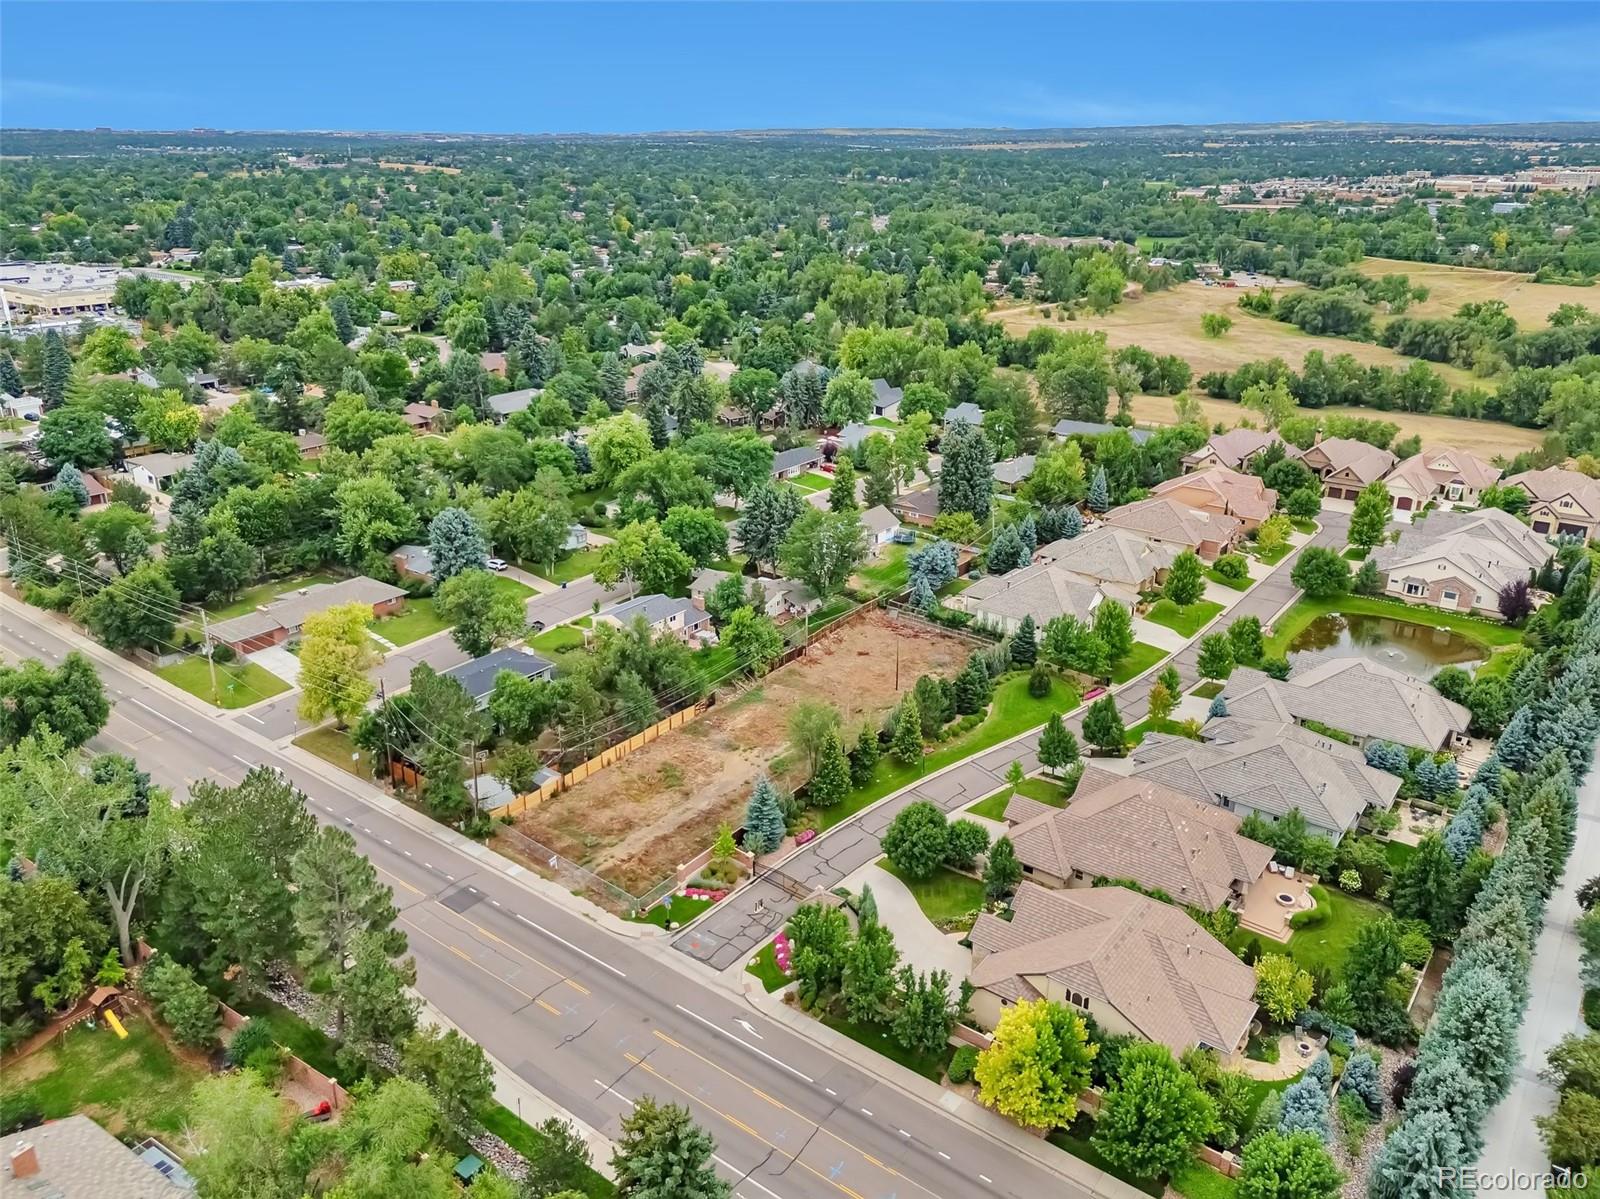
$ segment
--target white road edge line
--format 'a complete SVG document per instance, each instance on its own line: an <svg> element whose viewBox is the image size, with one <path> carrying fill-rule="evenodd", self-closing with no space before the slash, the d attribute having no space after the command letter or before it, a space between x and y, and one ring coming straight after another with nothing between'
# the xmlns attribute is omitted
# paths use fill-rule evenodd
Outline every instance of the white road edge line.
<svg viewBox="0 0 1600 1199"><path fill-rule="evenodd" d="M815 1083L814 1079L772 1055L721 1028L703 1017L679 1004L674 1004L676 1009L700 1023L719 1035L735 1042L809 1083Z"/></svg>
<svg viewBox="0 0 1600 1199"><path fill-rule="evenodd" d="M937 1152L941 1158L947 1161L952 1160L949 1154L941 1150Z"/></svg>
<svg viewBox="0 0 1600 1199"><path fill-rule="evenodd" d="M627 978L626 973L600 958L577 946L519 913L514 913L517 919L521 920L541 933L608 970L620 978ZM469 886L468 890L476 890Z"/></svg>
<svg viewBox="0 0 1600 1199"><path fill-rule="evenodd" d="M237 755L229 755L236 761L244 765L250 769L254 769L254 764L245 759L242 758Z"/></svg>
<svg viewBox="0 0 1600 1199"><path fill-rule="evenodd" d="M744 1182L754 1186L776 1199L781 1199L777 1192L773 1191L752 1177L745 1176L746 1172L740 1170L720 1155L712 1154L713 1159L730 1171L738 1175L744 1176Z"/></svg>

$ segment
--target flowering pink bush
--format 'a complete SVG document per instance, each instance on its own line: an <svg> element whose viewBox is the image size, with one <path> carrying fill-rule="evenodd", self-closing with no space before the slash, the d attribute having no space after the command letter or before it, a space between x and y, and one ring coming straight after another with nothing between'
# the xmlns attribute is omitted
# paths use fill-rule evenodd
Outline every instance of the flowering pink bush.
<svg viewBox="0 0 1600 1199"><path fill-rule="evenodd" d="M795 842L797 846L806 844L817 836L816 830L807 828L801 831L796 835Z"/></svg>
<svg viewBox="0 0 1600 1199"><path fill-rule="evenodd" d="M782 972L786 974L790 972L791 946L790 941L785 933L780 932L773 942L774 958L777 965Z"/></svg>
<svg viewBox="0 0 1600 1199"><path fill-rule="evenodd" d="M686 898L703 899L709 900L714 903L719 901L725 897L727 893L725 890L716 890L694 887L687 887L683 893Z"/></svg>

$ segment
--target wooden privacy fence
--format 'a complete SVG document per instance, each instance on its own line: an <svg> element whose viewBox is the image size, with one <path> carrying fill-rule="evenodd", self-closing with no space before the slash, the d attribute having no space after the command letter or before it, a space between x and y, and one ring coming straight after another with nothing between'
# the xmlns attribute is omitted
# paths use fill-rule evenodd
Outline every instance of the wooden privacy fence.
<svg viewBox="0 0 1600 1199"><path fill-rule="evenodd" d="M340 1110L349 1104L349 1094L336 1080L325 1075L291 1052L285 1056L283 1068L284 1075L318 1098L326 1100L334 1110ZM220 1019L223 1028L231 1031L247 1025L252 1018L219 1001Z"/></svg>

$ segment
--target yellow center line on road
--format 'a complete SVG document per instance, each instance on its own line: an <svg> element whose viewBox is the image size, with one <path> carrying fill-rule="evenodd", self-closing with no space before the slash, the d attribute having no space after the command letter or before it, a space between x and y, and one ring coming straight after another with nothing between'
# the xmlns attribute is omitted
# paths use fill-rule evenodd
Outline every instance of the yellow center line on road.
<svg viewBox="0 0 1600 1199"><path fill-rule="evenodd" d="M892 1176L904 1179L931 1196L936 1193L879 1160L852 1142L765 1093L729 1070L659 1030L653 1030L655 1036L666 1043L682 1050L725 1075L757 1096L818 1129L822 1133L842 1146L851 1150Z"/></svg>
<svg viewBox="0 0 1600 1199"><path fill-rule="evenodd" d="M835 1188L851 1199L865 1199L860 1193L830 1177L773 1142L768 1140L736 1117L692 1093L652 1067L648 1061L630 1052L626 1052L622 1055L633 1065L681 1093L692 1103L698 1103L733 1126Z"/></svg>
<svg viewBox="0 0 1600 1199"><path fill-rule="evenodd" d="M409 924L414 931L441 946L473 967L530 1001L538 1002L556 1015L561 1015L560 1011L541 1001L533 994L525 991L484 966L457 946L444 941L421 928L413 921L408 921L402 911L400 918L402 922Z"/></svg>

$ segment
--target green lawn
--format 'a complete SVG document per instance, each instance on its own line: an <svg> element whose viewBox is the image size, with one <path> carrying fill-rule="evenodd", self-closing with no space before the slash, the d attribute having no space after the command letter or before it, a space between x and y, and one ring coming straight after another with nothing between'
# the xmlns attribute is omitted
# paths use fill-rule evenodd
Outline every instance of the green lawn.
<svg viewBox="0 0 1600 1199"><path fill-rule="evenodd" d="M1059 1128L1050 1132L1047 1138L1049 1143L1077 1157L1096 1168L1151 1196L1161 1196L1165 1188L1161 1180L1141 1179L1113 1168L1093 1146L1090 1139L1094 1130L1094 1120L1086 1114L1080 1113L1070 1128Z"/></svg>
<svg viewBox="0 0 1600 1199"><path fill-rule="evenodd" d="M585 641L583 632L572 625L559 625L527 640L531 647L546 653L554 653L581 647Z"/></svg>
<svg viewBox="0 0 1600 1199"><path fill-rule="evenodd" d="M1203 1164L1197 1159L1186 1163L1168 1180L1171 1188L1187 1199L1235 1199L1238 1193L1238 1182Z"/></svg>
<svg viewBox="0 0 1600 1199"><path fill-rule="evenodd" d="M983 906L985 889L980 881L942 867L927 879L912 879L885 860L878 862L879 868L899 879L912 893L924 915L936 925L975 913Z"/></svg>
<svg viewBox="0 0 1600 1199"><path fill-rule="evenodd" d="M1328 599L1302 598L1276 621L1267 649L1268 655L1283 655L1291 641L1317 618L1330 614L1375 615L1425 626L1451 630L1487 649L1511 645L1520 641L1522 631L1504 624L1407 604L1387 598L1347 595Z"/></svg>
<svg viewBox="0 0 1600 1199"><path fill-rule="evenodd" d="M340 731L330 725L310 731L296 738L293 743L329 763L359 778L370 781L373 777L375 756L367 751L357 750L347 731Z"/></svg>
<svg viewBox="0 0 1600 1199"><path fill-rule="evenodd" d="M896 592L906 588L908 581L907 555L919 546L891 543L880 548L879 556L858 570L851 581L856 590L875 593Z"/></svg>
<svg viewBox="0 0 1600 1199"><path fill-rule="evenodd" d="M1190 736L1181 722L1170 719L1156 720L1147 718L1128 728L1128 743L1130 747L1139 745L1148 733L1156 732L1179 736Z"/></svg>
<svg viewBox="0 0 1600 1199"><path fill-rule="evenodd" d="M1364 561L1370 551L1366 547L1356 546L1352 545L1344 550L1342 555L1344 558L1353 562L1359 562Z"/></svg>
<svg viewBox="0 0 1600 1199"><path fill-rule="evenodd" d="M973 585L974 580L965 577L961 577L951 581L935 593L937 597L942 598L960 594Z"/></svg>
<svg viewBox="0 0 1600 1199"><path fill-rule="evenodd" d="M822 829L829 828L924 776L1043 724L1051 714L1070 711L1079 705L1079 695L1068 681L1053 677L1050 695L1037 699L1028 694L1028 675L1020 672L1004 677L995 690L991 709L985 720L967 733L940 745L914 765L904 765L887 756L878 763L873 781L866 787L852 790L841 803L821 811Z"/></svg>
<svg viewBox="0 0 1600 1199"><path fill-rule="evenodd" d="M331 1037L288 1009L267 998L258 996L247 1000L229 999L231 1006L255 1021L265 1022L275 1040L314 1068L332 1077L342 1077L346 1072L340 1069L335 1058L335 1043Z"/></svg>
<svg viewBox="0 0 1600 1199"><path fill-rule="evenodd" d="M1202 599L1188 605L1179 606L1168 599L1162 597L1144 615L1145 619L1173 630L1186 638L1192 637L1224 608L1222 604Z"/></svg>
<svg viewBox="0 0 1600 1199"><path fill-rule="evenodd" d="M570 583L591 574L598 564L602 551L600 547L577 551L557 561L553 569L545 573L542 567L534 573L555 583Z"/></svg>
<svg viewBox="0 0 1600 1199"><path fill-rule="evenodd" d="M1286 542L1270 550L1265 550L1255 547L1252 551L1259 561L1269 566L1275 566L1293 551L1293 546Z"/></svg>
<svg viewBox="0 0 1600 1199"><path fill-rule="evenodd" d="M1330 977L1339 977L1349 950L1360 927L1388 913L1388 908L1372 901L1348 895L1336 888L1318 885L1312 888L1319 906L1327 906L1330 915L1324 922L1292 931L1287 953L1301 966L1314 974L1325 970ZM1235 933L1229 943L1237 949L1249 940L1249 934ZM1269 947L1277 952L1275 944Z"/></svg>
<svg viewBox="0 0 1600 1199"><path fill-rule="evenodd" d="M1112 677L1113 683L1120 684L1126 682L1138 676L1168 657L1168 651L1144 642L1135 642L1131 652L1113 667Z"/></svg>
<svg viewBox="0 0 1600 1199"><path fill-rule="evenodd" d="M1308 535L1316 533L1318 527L1317 522L1309 518L1300 518L1291 518L1291 526L1297 532Z"/></svg>
<svg viewBox="0 0 1600 1199"><path fill-rule="evenodd" d="M886 418L882 417L873 417L866 423L872 427L893 429L897 427L897 423Z"/></svg>
<svg viewBox="0 0 1600 1199"><path fill-rule="evenodd" d="M0 1096L14 1104L24 1095L45 1119L59 1119L83 1111L127 1140L153 1135L175 1145L184 1128L193 1086L209 1073L203 1063L179 1058L144 1016L125 1017L128 1039L120 1040L106 1024L76 1025L27 1060L26 1067L11 1066L0 1080Z"/></svg>
<svg viewBox="0 0 1600 1199"><path fill-rule="evenodd" d="M369 621L368 626L374 633L397 645L406 645L451 627L438 610L432 597L414 597L407 600L399 613Z"/></svg>
<svg viewBox="0 0 1600 1199"><path fill-rule="evenodd" d="M1247 590L1252 584L1253 580L1248 576L1241 579L1235 579L1222 575L1215 568L1207 567L1204 572L1206 578L1224 587L1237 591Z"/></svg>
<svg viewBox="0 0 1600 1199"><path fill-rule="evenodd" d="M1392 871L1396 873L1403 869L1417 851L1417 846L1392 840L1384 842L1385 856Z"/></svg>
<svg viewBox="0 0 1600 1199"><path fill-rule="evenodd" d="M230 604L206 609L210 620L214 622L246 614L253 611L262 604L302 587L322 583L335 583L343 577L327 571L317 571L282 579L269 581L247 588Z"/></svg>
<svg viewBox="0 0 1600 1199"><path fill-rule="evenodd" d="M1003 788L966 809L970 814L998 821L1003 821L1006 804L1014 792L1059 808L1067 805L1068 793L1061 785L1043 777L1028 777L1015 788L1008 786Z"/></svg>
<svg viewBox="0 0 1600 1199"><path fill-rule="evenodd" d="M1473 674L1474 679L1493 678L1506 678L1533 652L1521 646L1513 646L1508 648L1502 648L1491 655L1489 659L1476 668Z"/></svg>
<svg viewBox="0 0 1600 1199"><path fill-rule="evenodd" d="M264 668L248 661L216 666L216 691L212 690L210 669L204 656L192 655L173 665L157 668L156 672L161 678L207 702L224 709L241 708L290 690L289 684Z"/></svg>
<svg viewBox="0 0 1600 1199"><path fill-rule="evenodd" d="M665 929L670 922L680 926L697 916L712 905L712 900L700 898L690 898L675 894L666 901L655 905L641 916L633 917L636 922L653 924Z"/></svg>
<svg viewBox="0 0 1600 1199"><path fill-rule="evenodd" d="M817 472L810 472L790 480L791 484L805 492L816 492L830 489L833 480L831 476Z"/></svg>
<svg viewBox="0 0 1600 1199"><path fill-rule="evenodd" d="M1208 699L1213 698L1224 690L1225 683L1217 680L1208 680L1193 688L1191 694Z"/></svg>
<svg viewBox="0 0 1600 1199"><path fill-rule="evenodd" d="M937 1054L912 1053L902 1048L889 1033L886 1026L880 1025L859 1024L831 1012L821 1014L820 1019L824 1025L847 1036L883 1056L935 1082L941 1081L953 1049L947 1045Z"/></svg>
<svg viewBox="0 0 1600 1199"><path fill-rule="evenodd" d="M781 972L776 961L773 943L769 941L746 967L746 972L761 981L766 992L770 993L783 987L791 981L790 977Z"/></svg>

